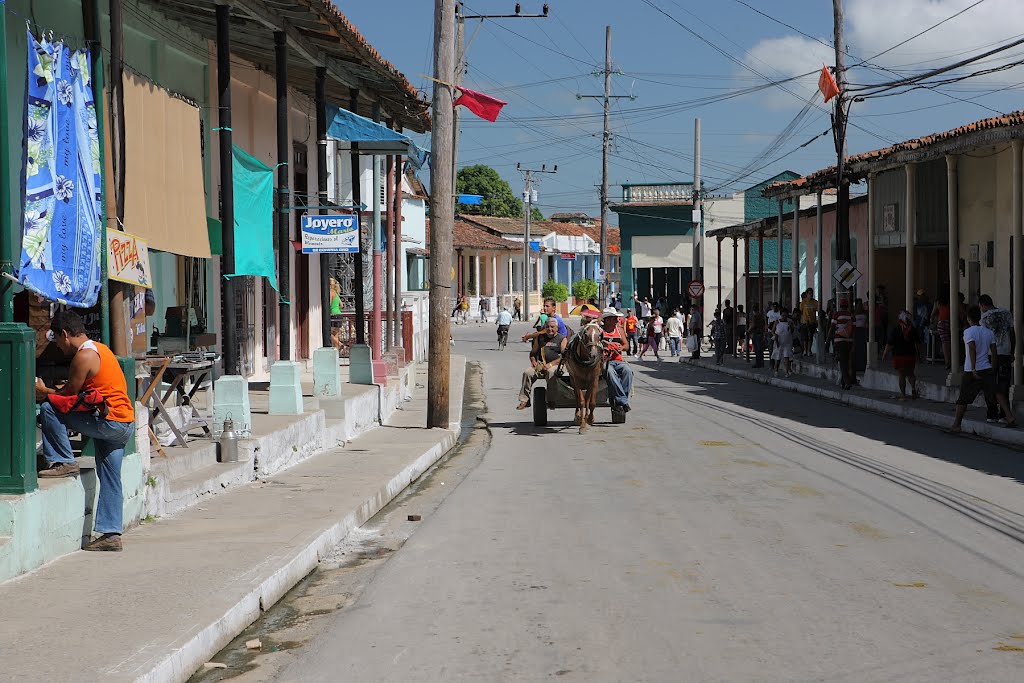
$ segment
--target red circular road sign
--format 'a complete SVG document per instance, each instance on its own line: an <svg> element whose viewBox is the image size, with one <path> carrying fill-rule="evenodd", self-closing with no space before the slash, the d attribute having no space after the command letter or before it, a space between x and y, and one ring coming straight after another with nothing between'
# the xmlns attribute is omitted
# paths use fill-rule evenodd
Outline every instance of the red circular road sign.
<svg viewBox="0 0 1024 683"><path fill-rule="evenodd" d="M687 291L691 298L696 299L702 297L705 291L705 287L701 281L695 280L690 282L687 288Z"/></svg>

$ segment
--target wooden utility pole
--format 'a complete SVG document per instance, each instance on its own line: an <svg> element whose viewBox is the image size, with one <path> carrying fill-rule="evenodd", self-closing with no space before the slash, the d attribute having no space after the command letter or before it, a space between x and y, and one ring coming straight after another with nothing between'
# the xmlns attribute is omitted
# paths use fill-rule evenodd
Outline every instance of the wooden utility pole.
<svg viewBox="0 0 1024 683"><path fill-rule="evenodd" d="M692 193L692 200L694 224L693 233L693 248L691 274L693 280L703 281L703 275L701 267L703 261L702 252L702 211L701 188L702 183L701 172L701 120L696 117L694 129L694 183ZM700 296L701 302L704 296ZM697 304L702 308L701 304Z"/></svg>
<svg viewBox="0 0 1024 683"><path fill-rule="evenodd" d="M550 170L546 170L546 164L542 164L541 169L523 169L517 162L517 170L524 174L524 189L523 196L525 207L525 225L523 253L524 257L524 271L523 280L524 286L523 309L523 319L529 321L529 310L530 282L532 273L530 239L533 204L537 193L533 186L534 181L533 174L538 173L557 173L557 164Z"/></svg>
<svg viewBox="0 0 1024 683"><path fill-rule="evenodd" d="M453 88L445 83L453 74L455 58L454 47L455 0L434 0L434 67L431 151L433 167L439 171L431 174L430 266L428 374L427 399L427 427L447 428L449 424L450 322L449 309L454 222L454 197L453 174L446 171L453 167Z"/></svg>
<svg viewBox="0 0 1024 683"><path fill-rule="evenodd" d="M838 260L840 264L851 259L849 225L849 186L844 177L846 149L846 131L847 127L846 112L844 107L846 84L845 50L843 26L844 22L844 13L843 0L833 0L834 18L835 75L839 93L835 99L834 122L834 133L837 156L837 201L836 234Z"/></svg>
<svg viewBox="0 0 1024 683"><path fill-rule="evenodd" d="M615 99L635 99L633 95L623 96L615 96L611 95L612 76L611 43L612 26L606 26L605 45L605 63L603 71L595 72L595 75L604 74L604 90L602 95L577 95L577 99L601 99L603 106L602 172L600 197L601 209L600 252L600 268L604 270L606 274L605 282L601 284L599 297L603 300L607 298L609 291L607 280L609 268L607 234L609 196L608 181L609 158L612 135L610 127L610 109L611 101Z"/></svg>
<svg viewBox="0 0 1024 683"><path fill-rule="evenodd" d="M609 267L608 258L607 231L609 195L608 180L609 157L611 136L610 123L610 106L612 66L611 57L611 36L612 28L606 25L603 113L602 164L601 197L601 220L599 254L600 267L604 272L599 289L601 302L607 301L610 288L607 283Z"/></svg>
<svg viewBox="0 0 1024 683"><path fill-rule="evenodd" d="M116 226L116 230L124 230L126 168L125 162L126 148L126 134L124 122L124 96L123 73L124 66L123 7L121 0L110 0L111 75L110 87L112 94L111 116L114 136L112 145L113 159ZM127 343L127 323L124 312L124 284L111 280L107 285L109 289L109 315L108 320L111 349L116 355L124 357L131 355ZM100 246L105 252L108 246L104 243ZM101 277L106 278L108 273L104 272Z"/></svg>

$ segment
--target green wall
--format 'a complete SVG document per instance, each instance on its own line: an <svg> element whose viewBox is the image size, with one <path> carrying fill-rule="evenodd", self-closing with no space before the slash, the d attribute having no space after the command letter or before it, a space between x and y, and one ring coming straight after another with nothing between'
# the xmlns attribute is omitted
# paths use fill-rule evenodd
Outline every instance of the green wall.
<svg viewBox="0 0 1024 683"><path fill-rule="evenodd" d="M641 206L631 207L626 203L612 208L618 216L620 232L621 258L621 279L620 290L623 295L624 304L628 305L628 301L635 289L632 271L632 237L637 236L687 236L693 233L695 225L692 221L692 205L686 204L655 206Z"/></svg>

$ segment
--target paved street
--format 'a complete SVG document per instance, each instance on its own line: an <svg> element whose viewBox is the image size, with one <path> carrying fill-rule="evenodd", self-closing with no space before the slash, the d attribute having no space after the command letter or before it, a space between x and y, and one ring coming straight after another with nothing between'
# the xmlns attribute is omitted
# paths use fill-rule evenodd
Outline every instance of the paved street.
<svg viewBox="0 0 1024 683"><path fill-rule="evenodd" d="M582 437L571 425L572 411L557 411L548 428L534 428L528 411L514 411L516 386L526 361L525 344L496 352L492 325L455 326L456 351L481 362L492 443L481 462L378 572L352 607L331 615L317 638L298 649L279 681L529 681L550 679L584 681L1020 681L1024 675L1024 470L1016 452L671 362L636 364L636 394L627 425L611 425L608 409L599 410L599 423Z"/></svg>

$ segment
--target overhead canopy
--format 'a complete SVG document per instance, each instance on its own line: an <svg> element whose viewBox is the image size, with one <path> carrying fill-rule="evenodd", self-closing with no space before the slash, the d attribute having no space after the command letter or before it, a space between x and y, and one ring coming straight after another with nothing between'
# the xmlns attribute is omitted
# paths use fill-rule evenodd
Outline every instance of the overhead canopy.
<svg viewBox="0 0 1024 683"><path fill-rule="evenodd" d="M408 154L414 143L410 138L385 126L336 106L329 104L325 107L328 121L327 136L332 139L359 144L359 152L366 155Z"/></svg>

